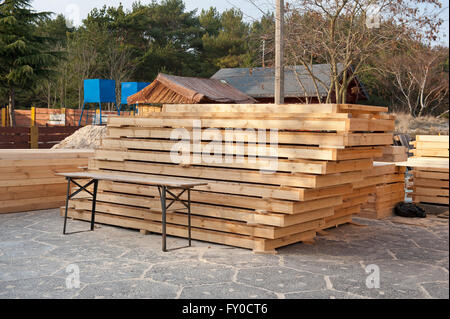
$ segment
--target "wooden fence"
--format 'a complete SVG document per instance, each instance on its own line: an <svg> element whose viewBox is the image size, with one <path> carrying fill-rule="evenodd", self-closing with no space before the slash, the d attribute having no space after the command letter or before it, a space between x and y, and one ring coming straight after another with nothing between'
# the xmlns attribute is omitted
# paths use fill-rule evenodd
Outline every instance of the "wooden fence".
<svg viewBox="0 0 450 319"><path fill-rule="evenodd" d="M76 126L44 127L33 126L31 127L0 127L0 149L28 149L32 148L47 149L58 143L75 132L80 127Z"/></svg>
<svg viewBox="0 0 450 319"><path fill-rule="evenodd" d="M35 126L77 126L81 115L81 110L77 109L59 109L35 108ZM15 110L16 127L28 127L32 126L33 110ZM99 110L85 110L83 116L81 123L82 126L92 124L95 117ZM8 126L7 108L2 108L0 114L1 118L0 122L3 127ZM117 115L116 111L111 112L107 111L102 111L102 117L106 117L110 115ZM121 115L127 116L132 114L132 112L121 112Z"/></svg>

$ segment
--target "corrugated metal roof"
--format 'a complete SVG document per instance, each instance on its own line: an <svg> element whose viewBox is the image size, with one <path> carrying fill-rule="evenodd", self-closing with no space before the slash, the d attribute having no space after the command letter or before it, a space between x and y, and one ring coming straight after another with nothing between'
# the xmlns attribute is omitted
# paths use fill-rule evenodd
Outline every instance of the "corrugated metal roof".
<svg viewBox="0 0 450 319"><path fill-rule="evenodd" d="M168 75L160 73L157 77L150 85L127 99L128 104L160 103L160 104L183 103L195 104L196 103L236 103L251 104L256 103L256 100L228 84L216 79L211 79L188 77L184 77Z"/></svg>
<svg viewBox="0 0 450 319"><path fill-rule="evenodd" d="M228 68L222 69L212 76L211 79L224 80L229 84L252 97L261 98L274 97L274 86L275 68L260 68ZM287 66L285 69L285 97L316 97L317 95L313 79L304 66ZM327 96L327 91L326 87L330 87L331 80L330 73L330 64L316 64L312 66L312 73L325 84L325 87L317 81L318 91L322 97ZM342 64L338 64L339 72L343 69Z"/></svg>

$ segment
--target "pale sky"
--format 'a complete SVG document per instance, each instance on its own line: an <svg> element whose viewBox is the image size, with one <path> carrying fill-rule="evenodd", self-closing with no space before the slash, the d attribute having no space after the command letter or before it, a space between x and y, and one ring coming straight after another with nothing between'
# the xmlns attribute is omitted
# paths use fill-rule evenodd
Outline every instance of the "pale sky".
<svg viewBox="0 0 450 319"><path fill-rule="evenodd" d="M108 1L104 0L35 0L31 2L36 11L49 11L57 13L61 13L70 18L77 24L86 17L89 12L95 7L100 8L104 5L111 6L116 6L122 3L125 8L131 8L132 3L137 0L112 0ZM221 11L231 8L238 8L242 10L245 16L246 20L250 22L254 19L258 19L262 13L247 0L183 0L188 10L192 10L198 8L200 12L202 8L208 9L212 5ZM441 30L442 38L439 42L449 46L449 0L441 0L444 8L441 14L441 18L444 19L444 25ZM266 4L261 6L264 11L270 10L273 6L274 0L257 0L257 4ZM140 0L143 4L151 2L151 0Z"/></svg>

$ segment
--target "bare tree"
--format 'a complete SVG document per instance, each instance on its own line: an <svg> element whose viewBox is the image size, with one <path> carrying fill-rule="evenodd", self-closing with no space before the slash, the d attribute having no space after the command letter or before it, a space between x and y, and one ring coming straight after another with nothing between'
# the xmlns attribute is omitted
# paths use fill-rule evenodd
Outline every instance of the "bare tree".
<svg viewBox="0 0 450 319"><path fill-rule="evenodd" d="M132 50L124 45L120 38L112 38L106 47L106 59L105 63L109 74L107 74L108 78L113 79L119 84L124 81L128 80L134 72L136 68L136 64L132 58ZM120 85L116 85L116 100L120 102Z"/></svg>
<svg viewBox="0 0 450 319"><path fill-rule="evenodd" d="M427 113L430 114L437 110L441 109L446 99L448 99L449 87L448 75L443 68L443 62L448 56L448 52L442 48L426 46L415 41L410 41L402 45L398 53L389 58L381 60L383 64L380 70L382 71L385 78L390 78L396 92L393 95L397 100L400 105L406 106L408 112L414 116L421 116Z"/></svg>
<svg viewBox="0 0 450 319"><path fill-rule="evenodd" d="M285 42L287 63L295 65L303 65L313 80L318 100L322 101L318 88L325 89L327 93L324 102L345 103L349 86L359 74L375 69L367 61L382 52L387 52L396 45L402 34L415 34L415 37L424 41L434 39L442 22L433 10L442 6L438 0L423 0L419 1L397 0L292 0L286 7L286 31ZM329 65L329 80L324 81L323 77L318 76L312 71L315 63L324 63ZM253 4L257 5L256 1L252 0Z"/></svg>
<svg viewBox="0 0 450 319"><path fill-rule="evenodd" d="M98 66L98 59L99 55L95 41L95 37L89 36L84 33L80 32L74 35L74 37L69 40L68 53L70 61L71 60L69 72L77 84L78 96L78 107L81 109L83 99L82 96L84 80L96 74Z"/></svg>

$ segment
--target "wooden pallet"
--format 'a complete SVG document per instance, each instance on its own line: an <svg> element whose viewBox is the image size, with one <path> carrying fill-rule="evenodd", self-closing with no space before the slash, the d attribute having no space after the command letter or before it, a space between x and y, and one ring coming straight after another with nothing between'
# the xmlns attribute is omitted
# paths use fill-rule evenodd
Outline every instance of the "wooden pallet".
<svg viewBox="0 0 450 319"><path fill-rule="evenodd" d="M66 186L64 177L58 176L54 173L79 171L79 166L83 166L88 164L88 158L94 154L94 151L78 150L0 150L0 213L9 213L43 209L56 208L65 203Z"/></svg>
<svg viewBox="0 0 450 319"><path fill-rule="evenodd" d="M418 167L413 169L413 183L411 196L414 202L421 203L425 203L445 205L449 205L449 169L444 169L426 168Z"/></svg>
<svg viewBox="0 0 450 319"><path fill-rule="evenodd" d="M444 205L449 205L449 165L448 161L449 153L449 136L429 136L419 135L414 142L410 143L416 148L412 150L414 157L408 162L413 166L412 192L410 196L415 203L424 203Z"/></svg>
<svg viewBox="0 0 450 319"><path fill-rule="evenodd" d="M416 141L410 143L416 148L411 151L415 157L434 157L449 158L449 136L418 135L416 137Z"/></svg>
<svg viewBox="0 0 450 319"><path fill-rule="evenodd" d="M317 231L349 222L367 200L373 188L361 186L356 192L353 185L363 182L363 172L372 169L373 158L381 156L386 145L392 144L393 117L385 114L386 108L366 106L325 104L311 105L168 105L163 107L163 112L151 114L150 118L133 118L113 117L108 120L107 136L89 163L89 171L112 171L116 174L124 174L172 176L206 181L208 185L196 188L191 192L193 238L218 243L252 249L256 251L269 251L295 242L311 240ZM159 233L161 226L161 216L158 190L150 186L113 182L100 182L97 208L98 222ZM186 237L187 216L183 207L173 206L168 214L168 233L175 236ZM70 203L69 216L85 220L89 219L90 199L80 195ZM274 132L260 132L261 129L278 129L278 146L274 152L270 145L255 145L259 138L265 138L269 144ZM172 151L176 147L185 157L175 161ZM215 156L211 162L201 154L215 151ZM199 134L195 120L199 120L203 129ZM174 132L185 134L172 139ZM230 128L238 129L230 134ZM193 137L195 144L187 139Z"/></svg>

